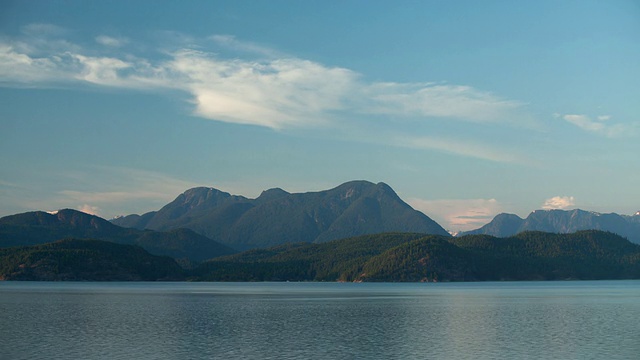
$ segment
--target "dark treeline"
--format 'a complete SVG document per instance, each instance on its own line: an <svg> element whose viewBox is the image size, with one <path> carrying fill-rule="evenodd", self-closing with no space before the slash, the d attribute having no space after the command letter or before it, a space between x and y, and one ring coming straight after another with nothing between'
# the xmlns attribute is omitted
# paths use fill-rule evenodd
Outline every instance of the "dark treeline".
<svg viewBox="0 0 640 360"><path fill-rule="evenodd" d="M282 245L266 249L256 249L233 255L218 257L205 262L190 270L181 269L172 258L152 256L139 247L96 241L68 240L51 244L0 249L0 277L11 280L178 280L205 281L410 281L470 281L600 279L640 279L640 246L612 233L597 231L582 231L571 234L555 234L539 232L527 232L505 238L498 238L486 235L470 235L457 238L435 235L396 233L369 235L317 244L303 243Z"/></svg>
<svg viewBox="0 0 640 360"><path fill-rule="evenodd" d="M173 258L151 255L139 246L118 244L104 241L68 239L51 243L29 246L0 249L0 279L7 280L68 281L139 281L180 280L184 279L184 271Z"/></svg>

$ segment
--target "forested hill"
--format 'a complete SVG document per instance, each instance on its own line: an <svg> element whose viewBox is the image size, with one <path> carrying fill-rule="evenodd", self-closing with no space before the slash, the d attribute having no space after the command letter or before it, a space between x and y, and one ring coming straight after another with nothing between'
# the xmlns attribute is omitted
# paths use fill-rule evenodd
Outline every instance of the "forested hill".
<svg viewBox="0 0 640 360"><path fill-rule="evenodd" d="M535 280L596 279L619 279L640 278L640 246L614 234L600 231L584 231L571 234L553 234L538 232L529 232L506 238L497 238L485 235L472 235L456 238L433 235L405 234L381 234L334 241L322 244L300 244L286 245L263 250L253 250L235 255L217 258L203 264L193 273L197 279L215 281L466 281Z"/></svg>
<svg viewBox="0 0 640 360"><path fill-rule="evenodd" d="M184 279L184 272L173 259L166 257L154 256L137 246L119 244L103 241L69 239L50 243L32 246L5 248L0 250L0 280L59 281L137 281L180 280Z"/></svg>

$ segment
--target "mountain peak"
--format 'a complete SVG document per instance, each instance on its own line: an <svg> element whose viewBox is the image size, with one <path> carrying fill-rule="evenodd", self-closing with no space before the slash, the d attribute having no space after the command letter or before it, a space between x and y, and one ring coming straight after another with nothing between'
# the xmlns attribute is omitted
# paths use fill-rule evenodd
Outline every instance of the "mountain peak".
<svg viewBox="0 0 640 360"><path fill-rule="evenodd" d="M145 220L143 228L155 230L164 230L172 228L183 227L185 221L188 221L188 217L184 217L187 213L192 215L195 213L201 214L216 208L222 204L233 202L245 202L249 200L241 196L235 196L211 187L196 187L187 190L183 193L179 195L171 202L156 212L151 212L147 223Z"/></svg>
<svg viewBox="0 0 640 360"><path fill-rule="evenodd" d="M389 194L387 195L397 196L397 193L387 184L383 182L378 182L375 186L376 191L383 194Z"/></svg>
<svg viewBox="0 0 640 360"><path fill-rule="evenodd" d="M182 195L187 202L192 201L195 199L207 199L213 197L227 197L231 196L230 194L211 187L197 187L186 190Z"/></svg>
<svg viewBox="0 0 640 360"><path fill-rule="evenodd" d="M345 189L349 188L361 190L361 189L368 188L375 186L375 184L371 182L364 180L352 180L354 181L349 181L342 184L334 188L335 189Z"/></svg>
<svg viewBox="0 0 640 360"><path fill-rule="evenodd" d="M512 219L517 220L515 219L523 220L521 217L515 214L505 213L500 213L493 218L496 219Z"/></svg>
<svg viewBox="0 0 640 360"><path fill-rule="evenodd" d="M226 192L210 187L195 187L187 190L178 196L174 201L167 205L172 207L174 212L178 210L177 214L182 214L189 210L200 209L207 209L216 206L222 202L232 197L232 195Z"/></svg>
<svg viewBox="0 0 640 360"><path fill-rule="evenodd" d="M115 226L108 221L97 216L82 212L77 210L71 209L61 209L54 215L60 223L64 223L70 226L75 227L85 228L104 229L110 229Z"/></svg>
<svg viewBox="0 0 640 360"><path fill-rule="evenodd" d="M264 190L256 200L261 202L268 201L283 197L291 194L280 188L270 188L272 189Z"/></svg>
<svg viewBox="0 0 640 360"><path fill-rule="evenodd" d="M398 197L395 191L388 185L386 183L380 182L376 184L365 180L354 180L342 184L329 191L335 191L341 194L341 198L345 200L351 198L358 197L363 194L370 194L393 196L391 197L397 198Z"/></svg>

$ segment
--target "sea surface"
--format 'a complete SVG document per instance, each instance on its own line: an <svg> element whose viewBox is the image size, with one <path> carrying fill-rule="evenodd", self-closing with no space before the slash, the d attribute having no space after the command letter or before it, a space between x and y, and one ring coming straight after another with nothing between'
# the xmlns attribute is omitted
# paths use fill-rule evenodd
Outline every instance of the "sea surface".
<svg viewBox="0 0 640 360"><path fill-rule="evenodd" d="M0 282L0 359L537 359L640 359L640 281L582 281L572 282L426 283L144 283Z"/></svg>

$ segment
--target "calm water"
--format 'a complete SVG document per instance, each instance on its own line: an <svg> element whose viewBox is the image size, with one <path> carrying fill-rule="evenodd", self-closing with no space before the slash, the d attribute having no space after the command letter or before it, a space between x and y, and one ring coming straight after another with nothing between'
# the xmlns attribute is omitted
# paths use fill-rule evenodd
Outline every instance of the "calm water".
<svg viewBox="0 0 640 360"><path fill-rule="evenodd" d="M425 359L640 359L640 281L603 282L559 282L416 284L266 283L42 283L0 282L0 359L195 359L210 358L233 359Z"/></svg>

